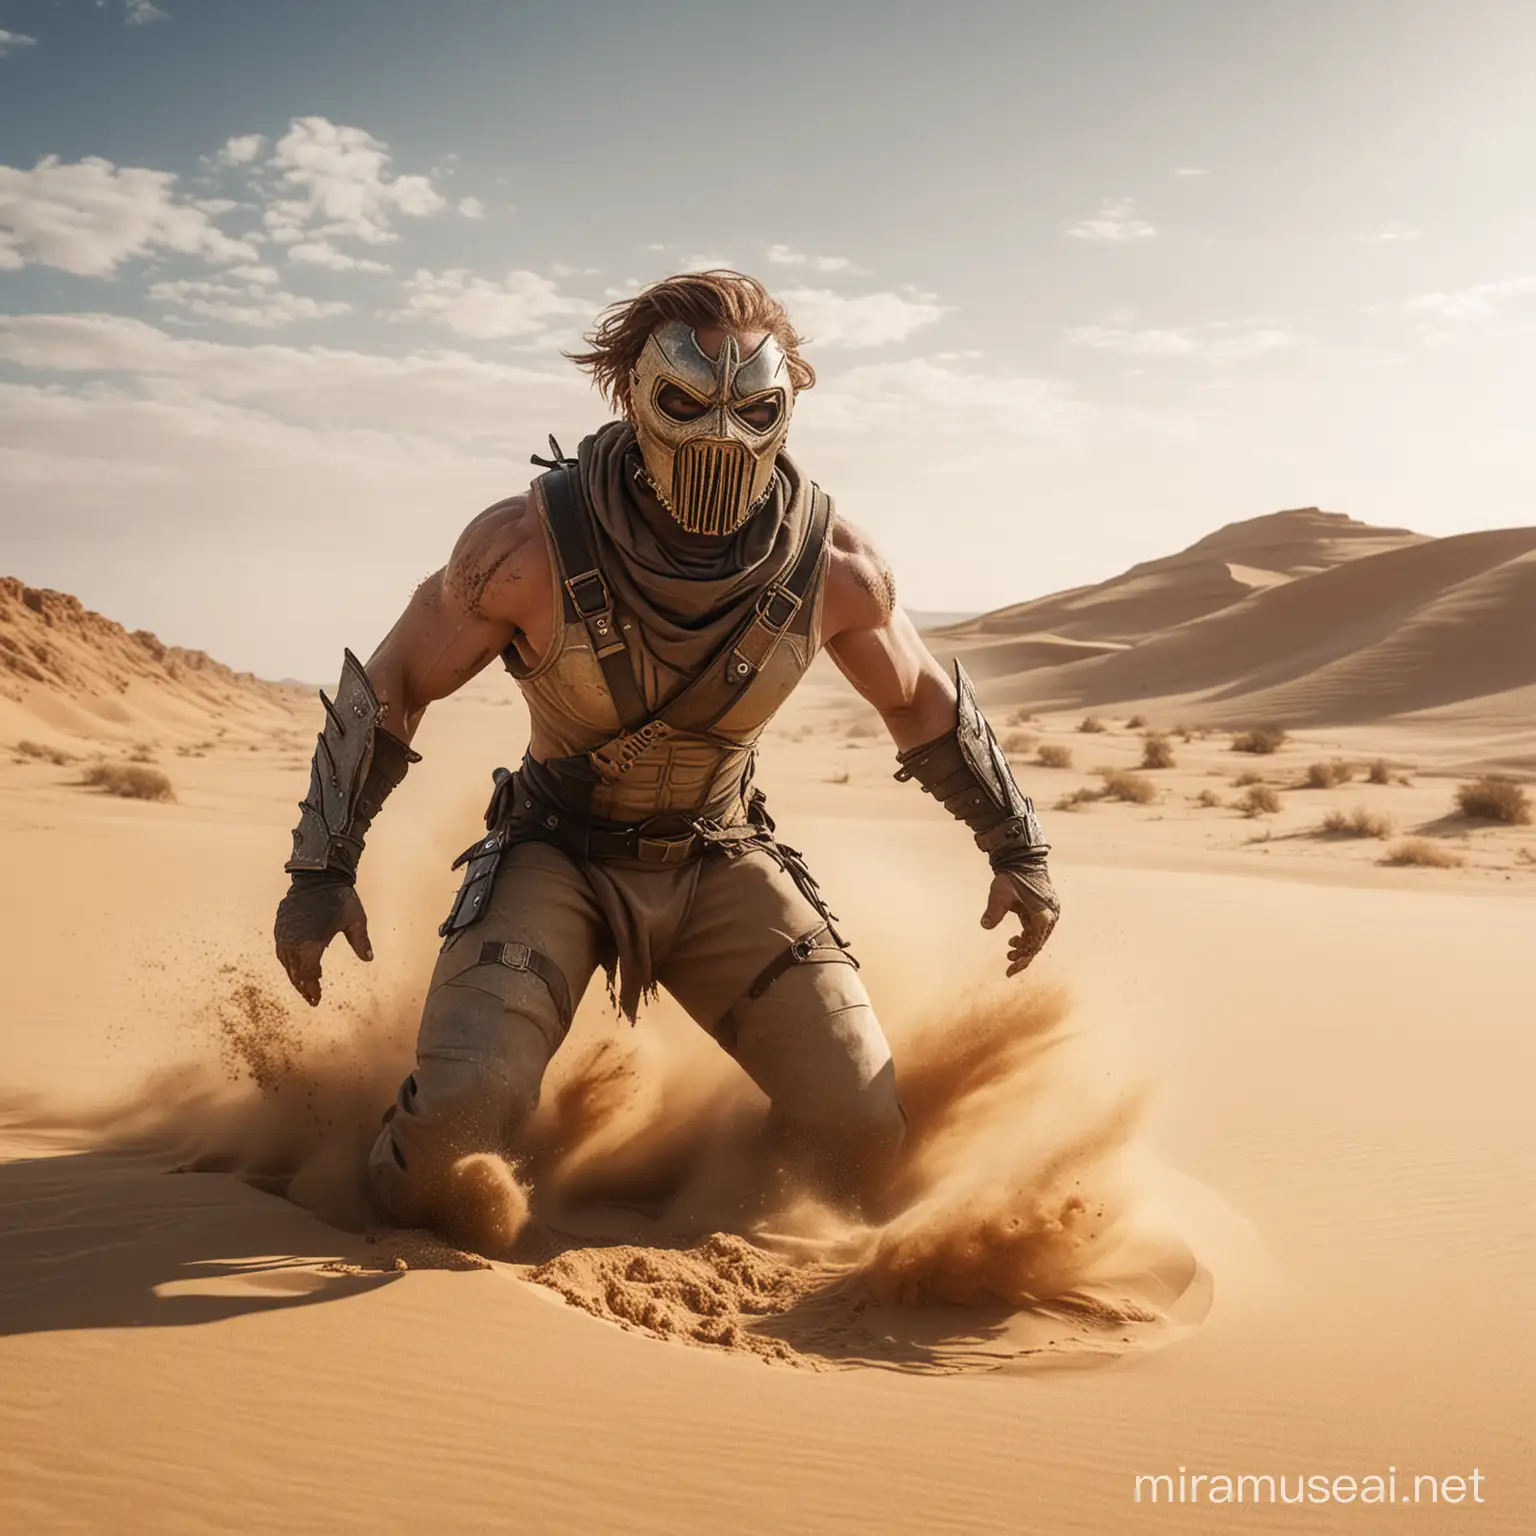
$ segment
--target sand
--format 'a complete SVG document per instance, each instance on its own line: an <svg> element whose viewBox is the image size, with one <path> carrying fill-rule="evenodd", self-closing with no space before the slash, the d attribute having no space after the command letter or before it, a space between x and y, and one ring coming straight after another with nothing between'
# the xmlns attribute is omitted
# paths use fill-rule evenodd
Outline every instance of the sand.
<svg viewBox="0 0 1536 1536"><path fill-rule="evenodd" d="M415 769L374 836L363 880L377 961L334 955L320 1011L291 999L265 946L312 713L284 691L217 673L218 697L189 701L171 679L136 673L116 696L133 717L91 724L102 656L76 634L75 677L16 680L0 733L80 760L0 752L3 1092L0 1149L0 1528L21 1530L1046 1531L1523 1531L1529 1526L1532 1320L1529 944L1536 912L1536 828L1465 822L1450 809L1455 784L1490 761L1529 762L1536 732L1504 712L1501 664L1472 667L1448 708L1309 724L1269 758L1233 752L1224 731L1190 729L1145 806L1099 799L1047 816L1068 918L1023 983L1001 983L1003 941L976 926L986 886L974 852L938 809L889 779L890 756L847 693L818 672L771 733L760 774L785 833L806 851L854 938L895 1047L914 1138L888 1214L862 1226L766 1185L754 1156L761 1102L665 999L629 1029L593 991L559 1060L522 1166L470 1170L481 1211L496 1191L533 1191L521 1232L487 1223L472 1244L370 1229L357 1184L357 1157L404 1063L440 916L494 765L519 753L525 719L505 680L487 677L428 716ZM1480 1505L1137 1503L1137 1474L1387 1475L1482 1476ZM1044 808L1140 761L1143 731L1116 700L1087 735L1076 703L1009 727L1019 772ZM169 803L117 800L79 783L91 755L148 757L174 781ZM1373 552L1250 588L1233 609L1427 546L1380 530L1349 536ZM1455 869L1390 868L1384 850L1410 833L1460 855ZM1360 807L1393 823L1387 838L1322 835L1325 814ZM1438 591L1520 567L1516 552L1470 573L1454 547ZM1273 816L1235 809L1244 773L1279 792ZM1310 763L1350 762L1349 782L1305 789ZM1071 748L1073 768L1032 766L1040 744Z"/></svg>

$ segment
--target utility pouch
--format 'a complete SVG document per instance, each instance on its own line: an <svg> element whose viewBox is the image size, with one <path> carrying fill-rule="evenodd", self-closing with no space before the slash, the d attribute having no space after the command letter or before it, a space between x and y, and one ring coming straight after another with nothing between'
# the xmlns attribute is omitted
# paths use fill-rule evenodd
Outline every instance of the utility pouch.
<svg viewBox="0 0 1536 1536"><path fill-rule="evenodd" d="M515 776L503 767L494 771L495 788L485 815L487 835L477 840L455 860L452 869L465 868L465 873L449 914L439 928L439 934L446 940L482 917L487 908L498 868L506 849L513 840L509 824L515 801Z"/></svg>

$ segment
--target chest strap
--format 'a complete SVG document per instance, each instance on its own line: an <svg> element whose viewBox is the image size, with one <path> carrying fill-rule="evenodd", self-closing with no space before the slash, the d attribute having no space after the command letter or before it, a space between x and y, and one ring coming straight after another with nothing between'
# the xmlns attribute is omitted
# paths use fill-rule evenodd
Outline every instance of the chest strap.
<svg viewBox="0 0 1536 1536"><path fill-rule="evenodd" d="M623 728L628 731L640 725L649 713L637 684L611 593L596 556L589 528L587 510L574 485L575 468L562 465L543 476L541 482L549 514L548 520L561 565L566 623L582 623Z"/></svg>
<svg viewBox="0 0 1536 1536"><path fill-rule="evenodd" d="M769 661L804 604L819 567L831 521L831 501L819 487L813 487L810 517L797 555L787 575L764 588L753 610L728 640L654 715L586 754L589 764L605 782L614 782L655 745L678 733L706 736L738 704Z"/></svg>

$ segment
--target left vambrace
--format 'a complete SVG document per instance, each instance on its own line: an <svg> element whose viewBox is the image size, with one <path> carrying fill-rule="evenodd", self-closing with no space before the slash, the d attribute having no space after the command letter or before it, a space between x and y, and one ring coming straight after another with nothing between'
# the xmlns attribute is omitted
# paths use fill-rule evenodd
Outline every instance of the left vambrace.
<svg viewBox="0 0 1536 1536"><path fill-rule="evenodd" d="M898 753L897 780L916 779L924 791L942 801L948 811L971 828L978 847L988 854L993 869L1043 866L1049 850L1031 801L1018 787L1006 757L977 702L972 682L958 660L954 667L957 701L957 726L941 737Z"/></svg>

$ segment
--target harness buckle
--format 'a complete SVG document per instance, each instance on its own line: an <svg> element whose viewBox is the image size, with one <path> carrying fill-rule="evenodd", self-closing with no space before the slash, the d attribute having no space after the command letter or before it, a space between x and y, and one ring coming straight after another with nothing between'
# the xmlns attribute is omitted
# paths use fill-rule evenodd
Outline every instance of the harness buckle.
<svg viewBox="0 0 1536 1536"><path fill-rule="evenodd" d="M760 621L777 636L790 624L802 606L802 598L786 587L776 584L760 594L756 607Z"/></svg>
<svg viewBox="0 0 1536 1536"><path fill-rule="evenodd" d="M478 964L499 964L513 970L525 972L531 970L532 950L527 943L514 941L504 942L486 941L482 946Z"/></svg>
<svg viewBox="0 0 1536 1536"><path fill-rule="evenodd" d="M639 836L636 843L636 857L642 862L650 864L670 865L684 862L692 853L696 835L690 833L682 837L671 839Z"/></svg>
<svg viewBox="0 0 1536 1536"><path fill-rule="evenodd" d="M565 589L570 596L578 614L584 621L606 615L611 611L611 603L607 585L600 571L594 569L568 578L564 583ZM584 601L583 590L587 596L592 601Z"/></svg>

